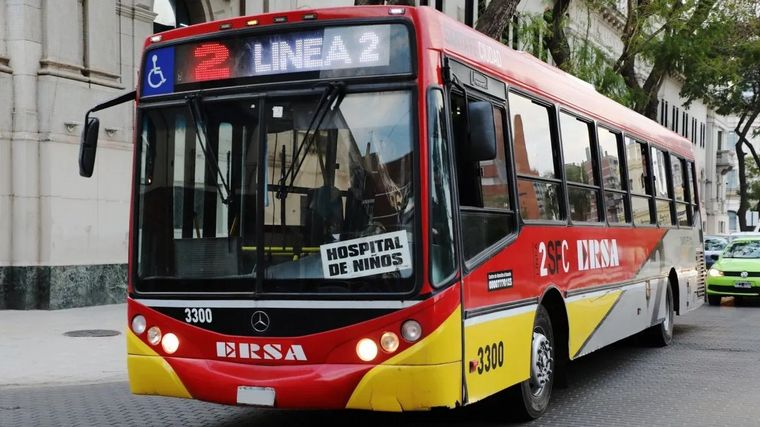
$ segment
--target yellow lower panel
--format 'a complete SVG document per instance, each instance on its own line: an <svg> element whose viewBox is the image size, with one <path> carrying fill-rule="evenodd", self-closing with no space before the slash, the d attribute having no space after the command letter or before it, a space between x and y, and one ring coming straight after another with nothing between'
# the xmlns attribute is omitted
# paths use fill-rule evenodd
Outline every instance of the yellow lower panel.
<svg viewBox="0 0 760 427"><path fill-rule="evenodd" d="M439 365L419 366L380 365L372 369L362 380L352 395L347 405L348 409L364 409L394 412L430 409L434 407L445 407L454 408L461 400L461 362L456 362Z"/></svg>
<svg viewBox="0 0 760 427"><path fill-rule="evenodd" d="M127 359L130 389L133 394L170 396L188 398L193 398L183 384L171 366L159 355L139 339L131 330L127 329L127 344L128 354Z"/></svg>
<svg viewBox="0 0 760 427"><path fill-rule="evenodd" d="M569 353L571 358L574 358L591 335L598 327L618 300L623 291L620 290L612 290L604 294L566 301L566 308L568 316L569 332Z"/></svg>
<svg viewBox="0 0 760 427"><path fill-rule="evenodd" d="M534 308L527 311L523 310L514 314L506 312L501 316L482 315L483 318L496 317L485 321L474 318L470 324L465 326L465 373L468 395L468 403L475 402L529 378L532 334L535 312ZM477 367L470 373L471 362L477 362Z"/></svg>
<svg viewBox="0 0 760 427"><path fill-rule="evenodd" d="M458 306L447 319L435 330L416 344L370 370L362 379L354 391L346 408L386 411L421 410L436 407L455 407L461 400L462 393L461 374L461 310Z"/></svg>

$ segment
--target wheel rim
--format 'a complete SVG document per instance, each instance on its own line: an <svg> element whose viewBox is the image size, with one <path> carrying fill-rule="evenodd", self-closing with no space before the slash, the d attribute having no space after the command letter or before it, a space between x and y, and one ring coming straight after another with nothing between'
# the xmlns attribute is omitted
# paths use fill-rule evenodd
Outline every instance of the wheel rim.
<svg viewBox="0 0 760 427"><path fill-rule="evenodd" d="M532 351L532 359L530 385L531 393L535 396L541 395L544 391L551 378L553 361L552 352L552 345L548 338L539 330L533 332Z"/></svg>

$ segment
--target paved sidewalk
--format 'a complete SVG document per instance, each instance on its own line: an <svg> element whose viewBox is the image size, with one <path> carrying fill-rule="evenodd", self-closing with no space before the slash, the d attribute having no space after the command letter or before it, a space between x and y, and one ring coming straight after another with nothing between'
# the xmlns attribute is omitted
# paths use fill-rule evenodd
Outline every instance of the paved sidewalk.
<svg viewBox="0 0 760 427"><path fill-rule="evenodd" d="M47 384L75 384L126 381L126 340L124 333L126 322L126 304L120 304L50 311L36 310L28 311L0 310L0 388L32 386ZM70 331L95 329L119 331L119 335L107 337L69 337L62 334Z"/></svg>

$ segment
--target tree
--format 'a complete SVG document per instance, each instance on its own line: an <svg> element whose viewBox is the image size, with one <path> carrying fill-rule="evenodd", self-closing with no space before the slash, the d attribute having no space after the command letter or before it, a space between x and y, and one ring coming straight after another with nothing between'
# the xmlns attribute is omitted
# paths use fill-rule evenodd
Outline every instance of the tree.
<svg viewBox="0 0 760 427"><path fill-rule="evenodd" d="M679 66L687 52L686 48L693 40L700 40L706 29L707 19L716 6L717 0L628 0L624 26L621 36L623 48L617 58L606 58L604 51L589 46L588 28L584 39L576 40L583 48L574 52L571 39L566 33L568 11L571 0L554 0L551 8L542 16L546 26L544 44L558 67L594 84L600 92L627 105L636 111L654 120L657 118L658 94L666 76L670 74L681 75L688 79L688 71ZM612 0L589 0L589 8L615 8L616 2ZM641 79L639 75L644 67L649 71ZM586 67L586 76L578 75ZM625 93L621 92L621 84L625 86Z"/></svg>
<svg viewBox="0 0 760 427"><path fill-rule="evenodd" d="M520 0L492 0L479 16L476 26L477 30L498 41L502 42L504 38L504 32L511 20L515 12Z"/></svg>
<svg viewBox="0 0 760 427"><path fill-rule="evenodd" d="M699 43L692 41L687 48L689 55L684 57L684 67L690 70L690 77L683 85L681 95L689 100L701 99L719 114L735 116L739 119L735 128L737 139L735 147L738 165L740 206L737 212L740 229L746 230L746 213L749 208L753 183L749 180L751 168L747 165L746 148L756 168L760 169L760 157L748 138L759 134L755 123L760 113L760 16L756 4L751 0L730 0L723 3L720 9L711 15L711 20L724 23L724 25L712 25L702 34L706 37Z"/></svg>

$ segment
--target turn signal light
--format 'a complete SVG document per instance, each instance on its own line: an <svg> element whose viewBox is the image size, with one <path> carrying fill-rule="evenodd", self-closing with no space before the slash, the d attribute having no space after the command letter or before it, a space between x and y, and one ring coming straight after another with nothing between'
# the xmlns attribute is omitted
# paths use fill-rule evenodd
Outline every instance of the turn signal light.
<svg viewBox="0 0 760 427"><path fill-rule="evenodd" d="M149 329L148 330L147 334L147 338L150 344L156 346L154 345L158 345L161 341L162 335L160 328L156 326L154 326Z"/></svg>
<svg viewBox="0 0 760 427"><path fill-rule="evenodd" d="M422 334L422 329L420 323L415 320L411 319L404 322L401 327L401 334L404 339L409 342L415 342L421 338Z"/></svg>
<svg viewBox="0 0 760 427"><path fill-rule="evenodd" d="M380 342L381 346L383 350L389 353L393 353L398 349L399 345L399 338L395 333L391 332L385 332L382 336Z"/></svg>
<svg viewBox="0 0 760 427"><path fill-rule="evenodd" d="M145 331L147 325L146 324L146 320L144 316L140 315L136 315L132 320L131 325L132 329L135 334L139 336L140 335Z"/></svg>

